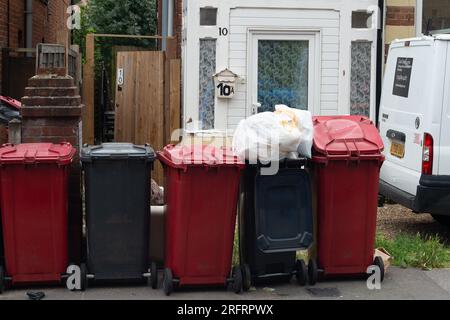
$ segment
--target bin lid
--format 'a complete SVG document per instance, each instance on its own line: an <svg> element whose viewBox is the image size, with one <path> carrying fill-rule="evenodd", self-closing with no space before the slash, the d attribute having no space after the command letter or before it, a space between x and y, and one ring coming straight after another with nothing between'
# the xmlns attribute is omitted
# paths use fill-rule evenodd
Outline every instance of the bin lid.
<svg viewBox="0 0 450 320"><path fill-rule="evenodd" d="M23 144L17 145L7 144L0 148L0 164L24 164L47 163L54 163L62 165L70 164L73 158L76 153L76 149L69 143L54 144L48 143L33 143L29 144Z"/></svg>
<svg viewBox="0 0 450 320"><path fill-rule="evenodd" d="M0 95L0 102L2 102L6 104L11 107L16 108L14 109L20 110L20 109L22 105L20 101L14 99L9 97L3 96Z"/></svg>
<svg viewBox="0 0 450 320"><path fill-rule="evenodd" d="M109 159L113 160L116 159L120 160L127 159L145 159L149 161L154 161L156 157L154 150L148 145L136 145L129 143L105 143L100 145L94 146L87 146L82 149L81 156L81 161L89 161L93 159Z"/></svg>
<svg viewBox="0 0 450 320"><path fill-rule="evenodd" d="M353 157L361 155L380 155L384 148L383 143L377 128L371 120L365 117L357 116L336 116L334 117L314 117L314 151L325 156L346 156Z"/></svg>
<svg viewBox="0 0 450 320"><path fill-rule="evenodd" d="M186 146L180 145L176 146L172 145L167 145L162 152L158 152L158 158L165 164L176 168L185 169L189 166L210 166L214 167L223 166L236 166L241 168L245 168L245 163L240 160L232 151L230 148L222 147L216 147L209 145L200 145Z"/></svg>

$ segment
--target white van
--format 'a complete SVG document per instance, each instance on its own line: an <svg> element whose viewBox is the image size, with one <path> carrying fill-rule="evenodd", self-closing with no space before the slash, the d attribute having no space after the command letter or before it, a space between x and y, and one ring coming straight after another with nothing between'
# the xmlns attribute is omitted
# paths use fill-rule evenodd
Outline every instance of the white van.
<svg viewBox="0 0 450 320"><path fill-rule="evenodd" d="M439 222L450 225L450 35L434 35L436 36L394 41L391 45L385 72L379 119L380 132L384 142L386 160L381 171L380 194L418 213L430 213Z"/></svg>

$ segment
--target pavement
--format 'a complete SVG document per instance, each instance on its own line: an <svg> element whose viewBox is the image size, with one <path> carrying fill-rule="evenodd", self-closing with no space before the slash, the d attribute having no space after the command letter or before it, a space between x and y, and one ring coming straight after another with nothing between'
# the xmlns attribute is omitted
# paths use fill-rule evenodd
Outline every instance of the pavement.
<svg viewBox="0 0 450 320"><path fill-rule="evenodd" d="M16 289L9 290L0 296L0 300L21 300L28 299L26 295L27 291L43 291L46 295L45 300L164 300L168 299L177 300L303 300L398 300L450 300L450 269L438 269L431 271L426 271L415 269L403 269L390 267L380 290L368 290L365 280L340 280L321 282L313 287L298 287L295 283L253 288L250 292L237 295L228 290L219 288L196 288L184 289L176 292L170 297L166 297L162 290L154 290L145 286L135 286L131 287L119 286L112 287L106 286L91 286L86 292L71 292L63 288L34 288L30 290Z"/></svg>

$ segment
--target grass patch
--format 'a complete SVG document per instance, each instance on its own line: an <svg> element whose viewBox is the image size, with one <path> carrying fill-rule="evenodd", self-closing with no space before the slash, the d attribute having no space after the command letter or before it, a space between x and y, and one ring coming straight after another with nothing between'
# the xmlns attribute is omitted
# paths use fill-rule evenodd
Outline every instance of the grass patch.
<svg viewBox="0 0 450 320"><path fill-rule="evenodd" d="M411 267L429 270L439 268L450 268L450 248L445 246L442 240L438 235L432 236L424 236L420 234L413 235L402 233L396 235L394 239L389 239L379 232L376 239L376 248L384 247L394 258L392 265L404 268ZM239 265L239 245L237 227L234 241L233 256L233 266ZM297 253L298 259L303 259L308 262L308 254L305 250Z"/></svg>
<svg viewBox="0 0 450 320"><path fill-rule="evenodd" d="M423 236L420 234L415 235L415 236L407 234L399 234L392 240L387 238L381 234L377 234L376 247L383 247L394 256L393 265L404 268L409 267L419 268L427 270L438 268L450 267L450 250L443 243L439 236Z"/></svg>
<svg viewBox="0 0 450 320"><path fill-rule="evenodd" d="M236 227L235 232L234 242L233 251L233 257L232 262L233 266L237 266L240 265L239 250L239 236L238 227Z"/></svg>

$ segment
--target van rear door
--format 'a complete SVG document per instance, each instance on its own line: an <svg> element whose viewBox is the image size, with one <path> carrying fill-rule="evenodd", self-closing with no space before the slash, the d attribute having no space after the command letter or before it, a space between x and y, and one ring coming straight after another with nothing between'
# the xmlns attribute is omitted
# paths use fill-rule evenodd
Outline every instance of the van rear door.
<svg viewBox="0 0 450 320"><path fill-rule="evenodd" d="M435 69L435 64L443 61L435 62L436 52L432 40L417 40L415 41L406 41L394 42L391 47L386 67L382 98L380 108L380 131L385 147L386 160L390 163L392 168L398 168L398 172L393 170L388 174L383 176L383 180L395 186L412 194L416 193L417 184L410 182L414 181L418 182L419 176L422 169L422 160L424 129L428 115L432 108L434 91L429 79Z"/></svg>

